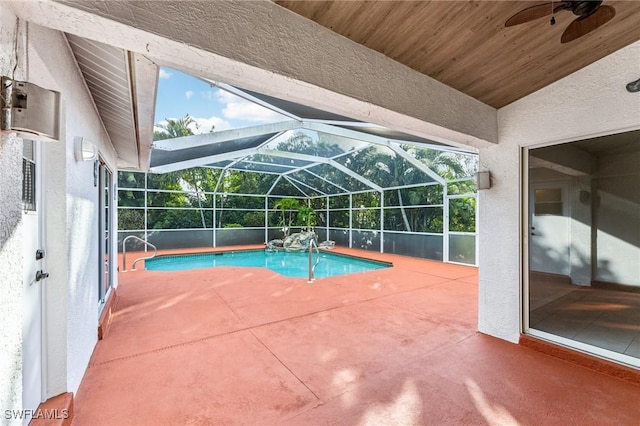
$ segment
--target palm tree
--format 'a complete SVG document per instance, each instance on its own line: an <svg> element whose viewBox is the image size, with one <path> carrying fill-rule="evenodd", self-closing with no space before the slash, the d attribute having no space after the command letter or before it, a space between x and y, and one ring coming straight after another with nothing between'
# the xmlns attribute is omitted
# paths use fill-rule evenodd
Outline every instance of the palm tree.
<svg viewBox="0 0 640 426"><path fill-rule="evenodd" d="M376 147L370 147L353 154L348 164L359 174L383 187L396 187L414 184L425 181L423 173L413 166L405 159L389 150ZM425 149L418 149L412 146L405 145L400 147L446 180L470 176L475 172L474 168L476 163L472 157L461 154ZM413 228L405 207L402 191L399 187L396 191L399 207L406 232L411 232ZM459 185L468 185L463 182Z"/></svg>
<svg viewBox="0 0 640 426"><path fill-rule="evenodd" d="M156 130L154 131L153 140L171 139L186 136L195 135L191 127L192 126L198 129L198 126L194 119L187 113L183 118L177 119L165 118L166 123L159 123L155 125L158 128L162 129L162 131ZM200 181L194 169L190 169L182 174L182 178L189 186L193 187L196 193L195 197L198 203L203 228L206 228L206 223L200 195Z"/></svg>
<svg viewBox="0 0 640 426"><path fill-rule="evenodd" d="M289 235L289 231L293 221L293 211L299 208L300 204L298 200L293 198L283 198L279 200L274 204L275 208L280 210L282 217L281 222L284 228L283 229L285 239ZM288 212L288 223L285 219L285 212Z"/></svg>
<svg viewBox="0 0 640 426"><path fill-rule="evenodd" d="M178 119L165 118L166 123L158 123L154 126L163 130L162 131L154 130L154 140L169 139L193 135L194 133L191 128L192 126L198 129L198 126L194 119L188 114L182 118Z"/></svg>

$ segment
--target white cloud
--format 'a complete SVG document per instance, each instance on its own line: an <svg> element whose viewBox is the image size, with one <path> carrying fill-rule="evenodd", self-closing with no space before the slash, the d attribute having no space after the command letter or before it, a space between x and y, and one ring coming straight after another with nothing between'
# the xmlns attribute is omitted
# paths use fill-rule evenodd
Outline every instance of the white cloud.
<svg viewBox="0 0 640 426"><path fill-rule="evenodd" d="M226 105L225 106L222 111L224 118L232 120L235 119L263 123L278 121L284 120L283 116L273 111L249 101L243 99L223 90L218 90L216 94L219 102Z"/></svg>
<svg viewBox="0 0 640 426"><path fill-rule="evenodd" d="M169 72L164 69L161 68L159 72L159 79L169 79L172 75L173 74Z"/></svg>
<svg viewBox="0 0 640 426"><path fill-rule="evenodd" d="M214 125L214 131L220 131L230 129L233 127L229 122L222 118L214 116L208 118L193 118L197 124L199 128L190 128L195 134L208 133L211 129Z"/></svg>
<svg viewBox="0 0 640 426"><path fill-rule="evenodd" d="M211 100L216 100L217 98L217 93L215 92L220 92L220 90L215 91L211 90L207 90L209 91L201 91L200 94L204 99Z"/></svg>
<svg viewBox="0 0 640 426"><path fill-rule="evenodd" d="M226 104L244 102L248 102L243 99L229 92L222 90L218 89L217 91L212 93L212 95L215 95L217 100L221 103Z"/></svg>
<svg viewBox="0 0 640 426"><path fill-rule="evenodd" d="M195 93L191 90L190 90L186 92L185 93L186 99L189 100L194 94Z"/></svg>

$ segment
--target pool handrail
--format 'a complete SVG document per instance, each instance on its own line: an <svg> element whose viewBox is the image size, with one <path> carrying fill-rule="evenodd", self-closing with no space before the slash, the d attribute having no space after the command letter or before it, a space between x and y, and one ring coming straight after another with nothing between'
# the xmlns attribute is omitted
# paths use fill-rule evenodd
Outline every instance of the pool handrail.
<svg viewBox="0 0 640 426"><path fill-rule="evenodd" d="M315 239L315 238L310 239L308 250L309 254L308 260L309 270L308 283L313 283L315 280L315 269L318 264L320 260L320 253L319 248ZM312 265L312 256L314 245L317 255L316 263Z"/></svg>
<svg viewBox="0 0 640 426"><path fill-rule="evenodd" d="M157 247L143 239L138 237L134 235L130 235L124 239L122 244L123 248L122 253L123 251L123 268L122 272L128 272L126 268L126 243L129 239L133 239L137 240L150 247L154 249L154 253L150 256L141 257L134 260L131 271L136 271L136 263L142 260L147 260L153 258L157 255Z"/></svg>

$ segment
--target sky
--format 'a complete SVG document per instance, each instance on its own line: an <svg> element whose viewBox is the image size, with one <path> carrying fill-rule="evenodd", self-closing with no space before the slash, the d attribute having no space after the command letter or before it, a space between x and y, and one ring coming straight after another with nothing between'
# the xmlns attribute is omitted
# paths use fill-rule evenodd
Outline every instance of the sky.
<svg viewBox="0 0 640 426"><path fill-rule="evenodd" d="M198 127L190 129L196 134L209 132L214 125L216 131L257 125L285 120L285 117L258 105L245 100L191 76L169 68L160 68L156 105L155 124L162 123L168 118L173 119L183 118L188 113L195 121Z"/></svg>

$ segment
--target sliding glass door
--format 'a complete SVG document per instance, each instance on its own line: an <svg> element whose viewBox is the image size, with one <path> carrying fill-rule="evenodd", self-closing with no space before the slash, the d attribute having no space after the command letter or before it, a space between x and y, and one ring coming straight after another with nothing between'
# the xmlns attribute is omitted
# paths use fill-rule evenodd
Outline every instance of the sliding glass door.
<svg viewBox="0 0 640 426"><path fill-rule="evenodd" d="M626 133L528 150L527 255L526 332L627 364L640 366L640 166L640 131Z"/></svg>
<svg viewBox="0 0 640 426"><path fill-rule="evenodd" d="M113 257L111 252L112 247L111 242L113 237L112 226L112 204L113 194L112 190L113 182L112 173L105 164L101 161L99 167L99 197L100 201L99 206L99 219L100 239L99 262L100 266L99 287L98 295L100 304L104 304L109 291L113 284L112 269L112 265Z"/></svg>

